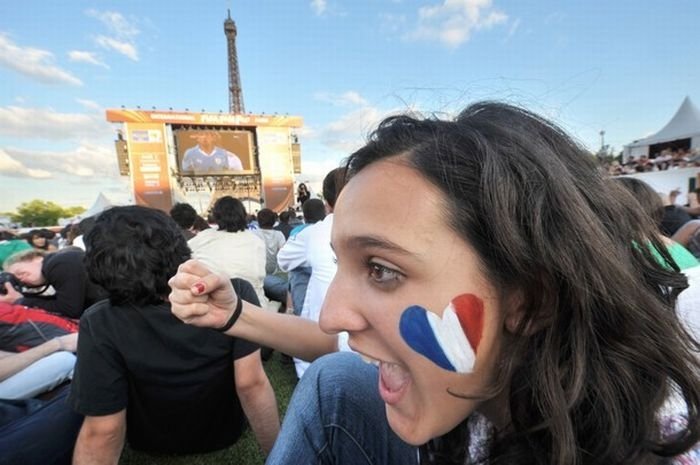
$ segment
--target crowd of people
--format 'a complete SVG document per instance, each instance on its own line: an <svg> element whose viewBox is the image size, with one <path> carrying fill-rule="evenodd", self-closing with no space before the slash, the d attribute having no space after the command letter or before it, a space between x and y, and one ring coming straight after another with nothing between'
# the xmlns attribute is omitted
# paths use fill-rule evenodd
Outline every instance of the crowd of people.
<svg viewBox="0 0 700 465"><path fill-rule="evenodd" d="M293 209L278 213L264 207L251 218L240 199L228 196L217 199L205 221L189 204L178 204L168 213L139 206L112 207L96 216L56 250L44 250L45 244L4 236L0 242L4 278L0 296L0 463L117 463L124 445L149 453L192 454L230 447L249 425L269 464L309 463L376 464L463 464L682 465L700 462L700 261L700 222L693 207L664 203L656 192L641 181L606 176L567 134L540 116L506 104L487 102L471 105L452 121L403 115L386 118L363 146L324 178L322 200L298 189L303 222ZM294 356L299 382L283 420L262 361L264 349Z"/></svg>
<svg viewBox="0 0 700 465"><path fill-rule="evenodd" d="M672 169L695 167L700 167L700 151L697 149L692 150L682 149L665 149L651 156L645 155L641 155L638 157L631 156L624 162L617 161L607 162L604 165L610 175L619 175L661 171Z"/></svg>

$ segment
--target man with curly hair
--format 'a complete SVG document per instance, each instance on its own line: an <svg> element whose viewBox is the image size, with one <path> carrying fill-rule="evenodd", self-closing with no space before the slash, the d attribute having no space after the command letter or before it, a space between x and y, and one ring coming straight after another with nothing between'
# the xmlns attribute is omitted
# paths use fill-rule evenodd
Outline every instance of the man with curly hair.
<svg viewBox="0 0 700 465"><path fill-rule="evenodd" d="M131 448L151 453L187 454L208 452L228 447L238 439L244 429L246 416L263 451L269 452L279 430L279 419L274 393L262 366L258 346L240 339L233 340L221 333L184 324L172 315L167 297L170 291L168 281L176 272L179 265L190 257L190 250L176 223L163 212L138 206L112 208L99 216L93 229L86 237L86 266L91 277L108 291L110 298L89 308L81 319L77 361L71 396L73 409L86 416L74 451L74 463L117 463L127 435ZM241 298L258 305L257 295L247 281L232 280Z"/></svg>

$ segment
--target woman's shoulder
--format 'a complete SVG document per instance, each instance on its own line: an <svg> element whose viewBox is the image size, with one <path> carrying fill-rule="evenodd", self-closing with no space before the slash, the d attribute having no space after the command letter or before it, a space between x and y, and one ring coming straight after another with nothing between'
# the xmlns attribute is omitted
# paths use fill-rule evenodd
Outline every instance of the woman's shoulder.
<svg viewBox="0 0 700 465"><path fill-rule="evenodd" d="M485 416L478 412L473 412L469 417L467 421L467 426L469 433L469 440L466 446L469 459L469 463L487 463L487 458L489 454L492 439L495 433L495 429L493 425Z"/></svg>
<svg viewBox="0 0 700 465"><path fill-rule="evenodd" d="M467 428L469 432L469 439L466 445L468 463L488 463L488 457L492 441L495 434L495 429L492 423L483 415L478 412L473 412L467 420ZM662 438L669 438L682 431L687 427L687 417L682 411L682 407L679 399L672 397L667 402L658 417L660 431ZM666 465L693 465L700 464L700 443L698 443L685 452L667 460Z"/></svg>
<svg viewBox="0 0 700 465"><path fill-rule="evenodd" d="M669 414L662 414L659 419L660 431L662 437L666 438L671 437L684 430L687 426L687 417L683 414L674 412ZM697 443L686 452L669 459L668 465L691 465L700 464L700 443Z"/></svg>

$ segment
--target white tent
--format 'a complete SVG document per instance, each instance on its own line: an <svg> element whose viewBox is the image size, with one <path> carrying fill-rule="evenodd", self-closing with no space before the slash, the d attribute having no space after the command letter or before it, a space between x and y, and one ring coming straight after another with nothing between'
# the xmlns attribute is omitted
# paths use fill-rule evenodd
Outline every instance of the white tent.
<svg viewBox="0 0 700 465"><path fill-rule="evenodd" d="M65 218L59 220L59 225L63 226L79 222L80 220L94 216L115 205L102 193L100 193L91 207L83 213L78 215L71 218Z"/></svg>
<svg viewBox="0 0 700 465"><path fill-rule="evenodd" d="M82 218L86 218L94 216L113 206L112 202L102 193L99 193L98 197L90 208L79 216Z"/></svg>
<svg viewBox="0 0 700 465"><path fill-rule="evenodd" d="M624 147L625 160L631 156L654 155L649 153L650 146L670 142L690 139L690 148L692 149L700 147L700 111L693 103L687 95L678 110L668 123L660 130L654 134L645 138L632 142Z"/></svg>

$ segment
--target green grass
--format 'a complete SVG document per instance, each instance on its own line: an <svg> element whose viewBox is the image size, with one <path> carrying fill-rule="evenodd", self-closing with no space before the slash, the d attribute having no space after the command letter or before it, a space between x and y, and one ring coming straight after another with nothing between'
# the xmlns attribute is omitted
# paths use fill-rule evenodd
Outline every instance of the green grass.
<svg viewBox="0 0 700 465"><path fill-rule="evenodd" d="M222 464L261 465L265 462L263 455L250 429L248 429L234 445L226 449L206 454L179 456L154 456L133 450L126 446L119 461L120 465L215 465ZM280 416L282 418L286 410L297 381L293 364L283 364L279 353L275 352L271 358L263 364L276 395Z"/></svg>

